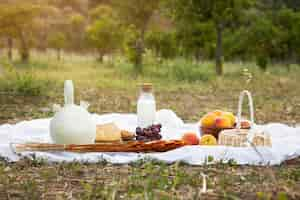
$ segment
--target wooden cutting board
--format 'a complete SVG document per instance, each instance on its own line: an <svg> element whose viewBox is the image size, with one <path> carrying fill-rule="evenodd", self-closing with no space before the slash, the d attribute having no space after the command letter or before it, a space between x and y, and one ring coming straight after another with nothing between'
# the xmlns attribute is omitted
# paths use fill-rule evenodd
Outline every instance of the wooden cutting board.
<svg viewBox="0 0 300 200"><path fill-rule="evenodd" d="M56 144L38 143L14 144L12 146L13 150L17 153L28 151L44 151L49 152L62 151L82 153L95 152L145 152L143 153L150 152L164 152L175 149L186 145L182 140L159 140L157 141L147 142L135 141L124 143L101 143L82 145L60 145Z"/></svg>

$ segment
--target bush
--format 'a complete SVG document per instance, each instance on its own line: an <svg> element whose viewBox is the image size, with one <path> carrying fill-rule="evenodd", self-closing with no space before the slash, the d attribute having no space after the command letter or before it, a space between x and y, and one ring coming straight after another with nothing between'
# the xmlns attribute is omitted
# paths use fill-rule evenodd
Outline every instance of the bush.
<svg viewBox="0 0 300 200"><path fill-rule="evenodd" d="M175 58L178 53L178 48L176 42L175 33L171 32L153 31L148 33L146 37L146 43L147 47L154 51L156 54L156 56L161 57L166 59Z"/></svg>
<svg viewBox="0 0 300 200"><path fill-rule="evenodd" d="M256 59L256 63L261 70L266 71L268 63L268 58L263 56L258 56Z"/></svg>
<svg viewBox="0 0 300 200"><path fill-rule="evenodd" d="M0 77L0 91L3 92L13 93L18 95L31 96L39 96L46 95L49 90L49 87L54 84L51 81L47 80L38 79L35 74L31 72L27 72L23 73L14 71L9 71L11 72L6 73L4 77Z"/></svg>
<svg viewBox="0 0 300 200"><path fill-rule="evenodd" d="M124 53L128 61L134 65L133 69L135 76L143 72L143 68L142 64L144 63L138 63L139 59L143 59L138 56L142 56L142 58L144 53L144 49L142 49L138 48L138 44L137 46L139 36L138 32L133 28L130 28L126 31L125 35L126 35L124 42ZM143 55L139 55L139 50L141 50L142 54Z"/></svg>
<svg viewBox="0 0 300 200"><path fill-rule="evenodd" d="M187 62L182 63L180 62L175 62L173 66L171 66L171 70L173 78L179 81L195 82L196 81L206 81L210 80L213 76L213 74L208 68L208 66L204 66L191 63Z"/></svg>

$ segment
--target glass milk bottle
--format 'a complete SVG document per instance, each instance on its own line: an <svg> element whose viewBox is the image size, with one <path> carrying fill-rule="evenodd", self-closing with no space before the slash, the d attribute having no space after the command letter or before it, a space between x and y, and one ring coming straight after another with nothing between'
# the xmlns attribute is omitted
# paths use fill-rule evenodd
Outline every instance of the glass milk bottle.
<svg viewBox="0 0 300 200"><path fill-rule="evenodd" d="M155 120L156 110L156 104L155 99L152 92L152 84L146 84L146 83L141 86L141 91L137 104L137 113L138 127L145 128L154 124Z"/></svg>

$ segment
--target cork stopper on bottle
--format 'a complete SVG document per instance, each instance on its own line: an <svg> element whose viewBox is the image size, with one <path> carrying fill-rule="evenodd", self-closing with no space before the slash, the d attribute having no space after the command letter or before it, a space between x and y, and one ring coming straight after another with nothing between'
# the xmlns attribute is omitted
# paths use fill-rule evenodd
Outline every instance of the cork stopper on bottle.
<svg viewBox="0 0 300 200"><path fill-rule="evenodd" d="M142 91L147 93L148 92L152 92L153 85L151 84L153 83L145 83L141 84L141 89Z"/></svg>

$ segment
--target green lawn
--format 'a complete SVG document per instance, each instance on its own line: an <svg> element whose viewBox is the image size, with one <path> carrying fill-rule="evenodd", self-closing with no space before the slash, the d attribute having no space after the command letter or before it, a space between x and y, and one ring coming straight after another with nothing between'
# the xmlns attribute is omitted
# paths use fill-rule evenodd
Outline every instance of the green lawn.
<svg viewBox="0 0 300 200"><path fill-rule="evenodd" d="M79 56L75 55L65 55L63 61L56 61L54 53L43 54L34 52L31 62L27 64L23 64L17 61L10 63L5 59L1 59L1 64L8 72L0 77L0 123L13 123L36 118L52 116L51 108L53 103L63 103L63 80L68 79L73 79L76 89L76 101L87 100L91 103L90 111L98 113L123 112L135 112L137 95L139 91L138 85L143 82L152 82L155 87L155 92L158 108L167 108L172 109L186 121L197 121L206 112L217 109L223 109L236 112L238 96L241 90L247 89L253 92L257 123L281 122L293 125L300 123L300 89L299 84L300 66L293 65L289 72L286 66L277 64L270 67L267 72L262 72L252 63L225 63L225 74L222 78L215 76L213 63L205 61L196 63L179 59L161 62L147 55L143 74L135 78L132 66L121 57L101 64L95 61L92 55ZM116 166L105 163L88 165L75 163L71 164L49 164L36 160L32 161L24 160L17 163L9 164L4 161L0 161L0 199L40 199L41 194L46 199L71 199L71 196L77 199L199 199L199 191L202 186L201 172L209 175L208 182L211 193L207 194L201 194L201 198L208 199L278 199L300 199L300 164L299 159L279 166L273 167L260 167L240 166L220 164L212 166L189 166L180 164L166 165L155 162L135 163L131 165Z"/></svg>

